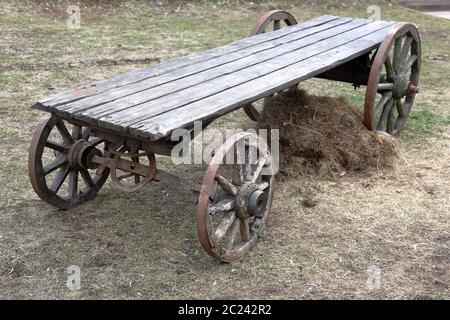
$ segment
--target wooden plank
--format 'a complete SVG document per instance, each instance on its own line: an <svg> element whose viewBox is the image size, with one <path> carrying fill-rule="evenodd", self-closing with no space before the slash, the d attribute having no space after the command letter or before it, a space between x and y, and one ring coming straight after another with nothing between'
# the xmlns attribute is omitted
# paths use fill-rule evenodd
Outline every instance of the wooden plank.
<svg viewBox="0 0 450 320"><path fill-rule="evenodd" d="M172 130L183 127L191 127L194 120L205 120L215 118L239 108L243 104L251 102L289 87L348 61L377 47L391 28L387 26L374 33L353 40L331 50L317 55L306 64L302 61L258 78L188 105L186 107L170 111L130 127L130 134L142 138L156 140L168 136Z"/></svg>
<svg viewBox="0 0 450 320"><path fill-rule="evenodd" d="M35 108L51 111L53 107L67 103L80 100L90 96L99 94L103 92L129 84L134 83L175 70L190 65L253 46L260 43L273 40L291 33L298 32L316 26L327 23L340 17L335 16L325 15L300 24L274 32L259 35L239 40L227 45L207 50L171 60L164 63L155 65L150 67L132 71L112 78L91 84L84 85L74 89L64 91L41 100L35 104Z"/></svg>
<svg viewBox="0 0 450 320"><path fill-rule="evenodd" d="M297 42L297 48L301 39L322 30L326 30L342 24L353 22L350 18L341 18L317 27L310 28L300 33L291 34L285 37L280 38L275 41L267 42L223 56L208 60L203 63L189 66L160 76L148 79L132 85L128 85L99 95L92 96L82 100L60 106L57 109L57 114L66 116L86 110L84 115L88 116L96 117L105 115L114 111L119 111L134 105L142 103L186 88L219 76L226 72L231 72L258 62L259 61L252 56L258 53L263 53L269 50L278 48L282 50L291 50L296 48L285 47L280 45L287 43Z"/></svg>
<svg viewBox="0 0 450 320"><path fill-rule="evenodd" d="M184 106L235 86L265 75L287 66L312 57L324 51L329 50L361 36L374 32L378 30L387 24L386 22L364 22L364 24L344 32L339 32L331 37L321 36L317 34L311 39L304 41L306 45L297 50L291 51L275 58L267 59L250 67L242 69L236 72L222 75L222 76L207 82L174 93L128 109L100 118L91 119L95 121L98 120L98 125L115 130L121 130L125 133L127 127L165 112ZM75 118L83 119L83 113L80 115L75 115Z"/></svg>
<svg viewBox="0 0 450 320"><path fill-rule="evenodd" d="M200 65L195 65L141 82L132 86L123 87L107 94L99 95L59 107L57 114L65 116L83 111L83 120L89 121L91 117L94 122L99 117L123 110L190 87L253 65L307 45L313 43L319 36L332 35L367 23L367 20L352 20L343 18L317 28L311 28L300 36L290 37L275 41L265 43L260 47L253 47L249 50L242 50L237 53L218 58L218 60L212 59Z"/></svg>

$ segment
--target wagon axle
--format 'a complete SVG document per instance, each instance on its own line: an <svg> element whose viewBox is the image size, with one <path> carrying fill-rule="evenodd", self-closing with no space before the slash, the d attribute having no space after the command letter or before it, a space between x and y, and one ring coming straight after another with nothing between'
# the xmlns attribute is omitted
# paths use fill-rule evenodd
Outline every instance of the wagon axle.
<svg viewBox="0 0 450 320"><path fill-rule="evenodd" d="M70 165L74 168L78 170L83 169L96 169L99 164L93 161L94 157L102 157L102 151L96 147L91 143L82 139L81 140L75 141L73 145L70 146L68 153L68 158Z"/></svg>

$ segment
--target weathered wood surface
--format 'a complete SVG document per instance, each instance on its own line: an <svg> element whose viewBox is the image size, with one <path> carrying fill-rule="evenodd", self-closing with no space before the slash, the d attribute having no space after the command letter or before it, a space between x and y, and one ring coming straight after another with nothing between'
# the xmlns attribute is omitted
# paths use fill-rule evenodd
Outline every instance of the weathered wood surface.
<svg viewBox="0 0 450 320"><path fill-rule="evenodd" d="M368 36L363 37L344 46L340 46L329 51L317 55L306 64L301 61L288 67L263 76L253 80L193 103L189 104L189 108L183 108L172 110L131 126L129 128L129 132L135 136L153 139L157 139L168 135L172 130L182 127L186 127L190 124L184 124L186 118L197 120L204 120L218 117L237 108L243 104L251 102L282 90L348 61L353 57L349 53L349 49L355 56L361 54L377 47L386 34L386 30L382 29Z"/></svg>
<svg viewBox="0 0 450 320"><path fill-rule="evenodd" d="M305 38L291 46L291 44L251 56L253 64L246 61L239 61L239 69L234 71L233 64L222 66L219 71L220 76L189 87L184 90L176 91L160 98L140 103L136 106L120 111L116 107L121 108L122 103L110 105L105 114L99 114L95 112L91 115L95 117L99 123L116 130L120 130L142 122L158 115L203 99L228 89L258 78L275 71L286 67L301 60L306 60L333 47L333 45L347 42L365 32L372 32L380 27L375 24L367 24L362 21L354 21L332 29L336 33L332 33L328 30Z"/></svg>
<svg viewBox="0 0 450 320"><path fill-rule="evenodd" d="M74 119L136 137L153 140L165 138L176 128L191 128L194 120L205 120L210 121L243 105L284 89L355 58L372 50L379 45L394 23L328 16L323 16L304 23L234 42L229 45L205 51L103 81L95 85L64 92L35 103L35 108L51 112L67 119Z"/></svg>

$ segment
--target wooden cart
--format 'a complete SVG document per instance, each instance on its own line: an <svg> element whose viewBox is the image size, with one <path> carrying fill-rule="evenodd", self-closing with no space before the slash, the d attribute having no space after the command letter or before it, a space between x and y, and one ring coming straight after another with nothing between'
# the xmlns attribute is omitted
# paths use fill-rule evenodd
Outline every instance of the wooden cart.
<svg viewBox="0 0 450 320"><path fill-rule="evenodd" d="M39 125L34 134L29 152L29 173L34 190L42 200L53 206L63 209L72 208L95 197L110 174L113 185L127 192L138 190L151 181L164 181L189 188L197 195L197 226L199 239L204 249L211 255L223 261L232 261L242 256L254 246L264 229L264 224L270 209L274 190L274 174L261 174L263 169L271 166L272 157L263 142L250 146L250 138L259 138L251 133L238 133L229 138L215 153L200 185L156 168L155 154L170 156L176 142L171 141L171 132L183 127L195 134L193 128L194 121L201 120L205 127L220 116L242 107L250 119L257 120L262 115L253 102L294 86L306 79L317 77L350 83L355 86L367 86L364 109L364 124L370 130L381 130L397 136L408 117L418 89L420 62L420 37L414 24L366 20L326 15L298 24L292 15L284 11L271 11L262 17L251 32L251 36L224 46L193 54L54 95L34 104L33 108L49 112L51 116ZM243 141L246 149L252 147L259 150L257 162L225 165L220 161L230 153L239 158L237 144Z"/></svg>

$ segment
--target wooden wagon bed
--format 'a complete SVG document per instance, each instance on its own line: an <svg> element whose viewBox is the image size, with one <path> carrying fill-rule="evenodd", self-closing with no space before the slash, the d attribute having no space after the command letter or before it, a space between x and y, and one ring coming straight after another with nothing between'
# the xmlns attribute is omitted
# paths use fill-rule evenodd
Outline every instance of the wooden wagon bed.
<svg viewBox="0 0 450 320"><path fill-rule="evenodd" d="M101 127L129 136L156 141L167 138L175 128L192 128L194 120L210 121L220 116L263 97L280 91L309 78L314 77L365 54L378 47L390 30L394 22L374 21L325 15L315 19L268 33L261 34L234 42L228 45L196 53L160 64L121 75L110 79L87 85L51 96L36 103L34 108L50 112L61 118L68 120L74 119L84 125Z"/></svg>

